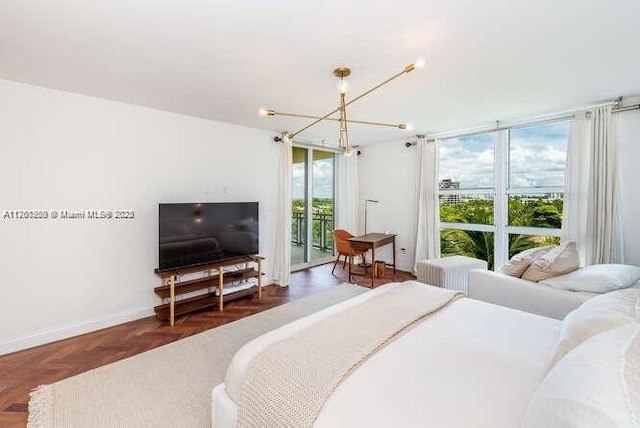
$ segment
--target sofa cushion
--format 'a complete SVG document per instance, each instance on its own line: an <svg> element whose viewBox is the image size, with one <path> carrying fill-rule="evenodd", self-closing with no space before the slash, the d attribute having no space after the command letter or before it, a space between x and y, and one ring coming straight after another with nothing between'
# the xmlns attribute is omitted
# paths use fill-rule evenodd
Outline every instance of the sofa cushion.
<svg viewBox="0 0 640 428"><path fill-rule="evenodd" d="M522 424L521 428L546 427L635 427L640 419L640 324L634 323L599 334L573 350L553 368L540 385L529 405Z"/></svg>
<svg viewBox="0 0 640 428"><path fill-rule="evenodd" d="M561 360L566 354L579 345L590 338L605 331L627 324L640 322L640 288L629 288L600 295L588 300L567 315L563 321L559 340L555 350L552 365Z"/></svg>
<svg viewBox="0 0 640 428"><path fill-rule="evenodd" d="M579 268L580 262L577 247L575 242L571 241L553 248L548 252L535 259L530 266L521 277L524 279L537 282L542 280L571 272Z"/></svg>
<svg viewBox="0 0 640 428"><path fill-rule="evenodd" d="M601 264L597 265L592 265L581 268L567 274L547 279L540 281L541 283L555 288L573 291L586 291L598 293L603 293L632 286L640 280L640 267L620 264Z"/></svg>
<svg viewBox="0 0 640 428"><path fill-rule="evenodd" d="M533 248L523 251L513 256L505 265L501 266L498 272L504 274L515 277L521 277L534 260L548 252L556 246L550 245L548 246Z"/></svg>
<svg viewBox="0 0 640 428"><path fill-rule="evenodd" d="M572 292L541 285L537 283L487 270L470 270L469 275L469 297L478 300L561 320L565 318L567 314L578 307L585 301L599 295L591 292Z"/></svg>

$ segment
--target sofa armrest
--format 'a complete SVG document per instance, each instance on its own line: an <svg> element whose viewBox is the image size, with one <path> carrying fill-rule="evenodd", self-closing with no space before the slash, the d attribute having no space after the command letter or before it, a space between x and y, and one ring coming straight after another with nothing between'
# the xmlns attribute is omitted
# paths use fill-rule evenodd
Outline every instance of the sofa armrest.
<svg viewBox="0 0 640 428"><path fill-rule="evenodd" d="M596 295L595 293L577 292L557 289L530 281L486 270L470 270L469 275L469 298L483 301L561 320L571 311L588 299Z"/></svg>

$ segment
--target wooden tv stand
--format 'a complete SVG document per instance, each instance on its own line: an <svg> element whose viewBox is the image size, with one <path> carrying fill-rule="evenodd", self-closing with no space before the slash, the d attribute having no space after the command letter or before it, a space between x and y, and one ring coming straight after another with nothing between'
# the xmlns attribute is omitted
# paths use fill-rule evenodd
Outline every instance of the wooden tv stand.
<svg viewBox="0 0 640 428"><path fill-rule="evenodd" d="M157 317L163 320L169 320L170 325L174 325L175 317L181 315L217 305L221 312L224 307L224 300L228 301L253 294L257 287L258 298L261 299L262 277L262 257L255 255L250 255L192 267L163 270L156 269L155 273L161 278L161 285L153 290L164 302L154 307ZM232 282L250 279L257 278L257 286L235 292L224 296L224 285ZM185 281L177 281L179 275L205 272L203 277ZM205 293L176 301L176 296L194 292L200 290L207 290ZM245 264L243 269L225 271L226 266ZM219 296L216 296L215 289L219 290Z"/></svg>

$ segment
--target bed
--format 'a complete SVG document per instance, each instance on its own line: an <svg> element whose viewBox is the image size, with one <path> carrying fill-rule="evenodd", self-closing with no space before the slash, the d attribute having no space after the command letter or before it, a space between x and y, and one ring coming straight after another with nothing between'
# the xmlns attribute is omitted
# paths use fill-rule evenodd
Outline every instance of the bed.
<svg viewBox="0 0 640 428"><path fill-rule="evenodd" d="M358 364L332 391L313 420L313 427L365 426L370 427L404 426L463 427L520 427L534 395L548 373L561 332L562 321L466 298L457 298L440 309L423 318ZM240 395L248 368L267 347L308 331L312 327L364 304L370 299L384 299L403 288L408 283L393 283L375 289L279 328L248 343L233 357L224 382L212 390L212 423L215 428L234 427L238 425ZM436 288L411 281L423 287ZM551 422L548 426L559 426Z"/></svg>

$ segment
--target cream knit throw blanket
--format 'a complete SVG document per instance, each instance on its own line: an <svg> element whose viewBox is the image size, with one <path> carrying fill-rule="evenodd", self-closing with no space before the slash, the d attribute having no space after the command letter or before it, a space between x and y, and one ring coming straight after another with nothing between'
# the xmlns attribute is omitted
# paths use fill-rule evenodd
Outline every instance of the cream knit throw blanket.
<svg viewBox="0 0 640 428"><path fill-rule="evenodd" d="M441 309L464 294L458 292L440 289L411 281L390 290L320 321L282 340L270 344L249 363L243 376L238 399L238 427L311 427L329 396L356 368L377 351L426 317Z"/></svg>

